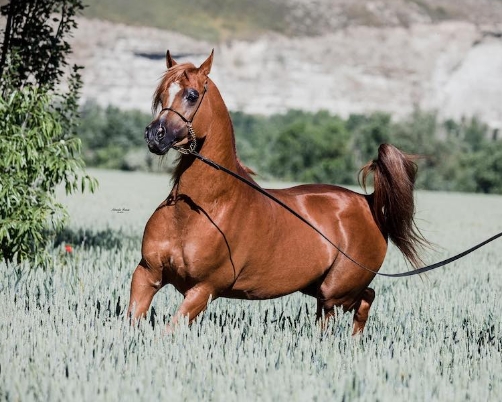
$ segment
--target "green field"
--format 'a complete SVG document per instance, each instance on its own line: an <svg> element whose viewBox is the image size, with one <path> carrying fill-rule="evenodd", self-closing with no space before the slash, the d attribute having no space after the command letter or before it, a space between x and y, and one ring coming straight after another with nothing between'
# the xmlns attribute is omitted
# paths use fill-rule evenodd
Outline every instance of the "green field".
<svg viewBox="0 0 502 402"><path fill-rule="evenodd" d="M351 338L351 315L340 315L323 337L314 322L315 300L298 294L270 301L254 302L221 299L214 302L192 327L181 326L174 334L164 335L164 324L180 304L181 296L171 287L166 287L155 298L149 319L139 328L131 327L124 318L131 275L140 257L140 239L144 224L155 207L168 193L170 186L169 176L94 170L90 170L101 183L95 195L60 196L70 211L73 229L120 229L129 239L117 248L75 246L72 254L67 254L62 246L54 250L55 263L46 270L30 270L28 266L1 266L0 295L0 401L154 401L447 401L502 401L502 323L500 318L502 286L502 245L500 240L449 266L420 277L405 279L376 278L373 284L377 294L364 336ZM437 251L427 257L430 262L452 255L502 230L502 196L422 192L418 196L418 222L427 237L438 245ZM392 247L382 269L386 272L399 272L407 269L401 256Z"/></svg>

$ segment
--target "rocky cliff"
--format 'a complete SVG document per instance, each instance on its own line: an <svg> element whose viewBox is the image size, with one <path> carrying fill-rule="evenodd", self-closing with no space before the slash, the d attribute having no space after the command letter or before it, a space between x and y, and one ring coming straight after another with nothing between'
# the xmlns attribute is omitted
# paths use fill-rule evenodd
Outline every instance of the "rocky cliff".
<svg viewBox="0 0 502 402"><path fill-rule="evenodd" d="M378 27L356 26L341 27L317 36L286 37L278 34L269 34L252 41L227 41L216 45L192 39L177 33L150 28L134 27L97 20L81 19L73 40L74 55L72 61L85 66L83 100L94 99L102 105L113 104L126 109L134 108L150 111L151 96L165 68L165 52L168 48L177 60L200 63L215 46L212 78L220 89L229 108L249 113L270 114L293 108L315 111L323 108L346 117L349 113L390 112L397 118L407 115L416 107L426 110L437 110L441 117L461 118L476 115L494 127L502 126L502 24L481 25L466 21L451 21L438 23L418 22L408 25Z"/></svg>

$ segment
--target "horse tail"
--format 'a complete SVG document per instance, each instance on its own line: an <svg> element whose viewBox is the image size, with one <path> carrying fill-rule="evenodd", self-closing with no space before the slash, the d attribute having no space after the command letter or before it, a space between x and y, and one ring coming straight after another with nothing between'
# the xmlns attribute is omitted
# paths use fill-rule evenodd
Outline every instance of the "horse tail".
<svg viewBox="0 0 502 402"><path fill-rule="evenodd" d="M380 144L378 151L378 157L364 166L360 171L359 182L366 192L366 182L369 175L373 172L373 182L374 188L372 208L374 217L381 231L392 241L415 268L423 263L420 257L420 251L430 244L419 231L414 220L415 206L413 190L417 171L416 156L406 154L390 144Z"/></svg>

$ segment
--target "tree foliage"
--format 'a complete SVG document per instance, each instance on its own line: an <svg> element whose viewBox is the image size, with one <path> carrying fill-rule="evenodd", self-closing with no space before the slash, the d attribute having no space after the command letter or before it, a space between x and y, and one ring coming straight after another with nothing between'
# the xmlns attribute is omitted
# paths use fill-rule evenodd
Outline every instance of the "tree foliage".
<svg viewBox="0 0 502 402"><path fill-rule="evenodd" d="M70 33L76 26L75 15L84 8L81 0L46 0L42 1L22 0L18 0L10 2L1 8L1 14L7 17L6 27L4 31L4 39L2 45L2 53L0 64L0 78L8 74L11 88L21 88L30 83L45 87L47 89L53 90L65 74L67 64L66 57L71 51L70 45L66 39ZM2 91L9 90L4 85Z"/></svg>
<svg viewBox="0 0 502 402"><path fill-rule="evenodd" d="M65 38L76 25L74 17L83 7L81 0L54 0L40 1L16 0L1 8L1 13L7 17L3 38L0 62L0 152L2 156L0 163L0 221L0 257L8 262L28 259L43 262L48 260L45 248L47 230L61 228L67 216L65 209L55 199L56 186L63 184L67 193L89 189L93 191L97 183L82 170L84 165L80 155L80 141L75 135L78 119L78 93L81 87L79 67L73 66L67 81L67 90L62 90L60 85L67 71L66 57L71 49Z"/></svg>
<svg viewBox="0 0 502 402"><path fill-rule="evenodd" d="M350 136L344 121L325 112L310 114L298 111L289 111L290 123L280 130L273 148L282 151L273 153L269 163L271 173L282 179L309 182L328 182L332 180L333 172L339 172L339 183L349 183L352 179L345 174L353 171L352 161L349 155L349 142Z"/></svg>
<svg viewBox="0 0 502 402"><path fill-rule="evenodd" d="M0 99L0 153L2 157L0 161L1 182L0 186L1 212L0 240L2 257L7 261L24 259L32 256L43 260L47 257L42 246L46 243L44 237L47 228L60 229L64 223L67 216L65 209L55 198L55 188L61 183L65 184L66 192L70 193L79 189L84 191L86 187L94 188L94 181L87 176L79 178L78 172L82 166L82 161L78 156L80 152L80 142L77 138L65 136L60 115L50 104L51 98L46 92L27 86L21 91L15 91L10 94L9 99Z"/></svg>
<svg viewBox="0 0 502 402"><path fill-rule="evenodd" d="M260 178L305 182L320 182L344 184L357 184L357 171L364 164L377 156L378 145L386 142L394 144L407 153L420 155L417 187L430 190L502 193L502 169L500 165L502 141L490 133L490 129L477 118L440 121L436 113L417 110L404 120L394 122L389 114L380 112L367 115L354 114L344 119L324 111L313 113L290 109L287 113L268 116L255 116L237 112L231 113L239 156L243 162L257 172ZM104 167L152 170L154 164L143 142L143 129L152 117L148 114L120 110L114 107L101 108L91 102L83 107L83 119L79 134L82 138L86 160L90 165ZM136 155L136 159L148 160L148 163L131 163L129 155Z"/></svg>
<svg viewBox="0 0 502 402"><path fill-rule="evenodd" d="M89 165L106 168L127 170L146 169L151 166L153 160L144 146L145 142L143 136L145 128L151 120L151 116L137 111L129 111L125 112L111 105L105 108L99 107L95 102L88 102L80 109L83 122L79 130L79 136L83 141L84 157Z"/></svg>

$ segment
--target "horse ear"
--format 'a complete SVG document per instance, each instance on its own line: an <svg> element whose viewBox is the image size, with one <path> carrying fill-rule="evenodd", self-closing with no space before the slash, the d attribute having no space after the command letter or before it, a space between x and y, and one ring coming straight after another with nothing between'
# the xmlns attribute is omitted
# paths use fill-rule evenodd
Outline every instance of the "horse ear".
<svg viewBox="0 0 502 402"><path fill-rule="evenodd" d="M167 69L168 69L178 64L177 63L173 58L172 58L169 50L167 50L166 55L166 63Z"/></svg>
<svg viewBox="0 0 502 402"><path fill-rule="evenodd" d="M199 71L203 72L205 75L209 75L209 73L210 73L213 60L214 48L211 53L207 59L203 62L199 68Z"/></svg>

